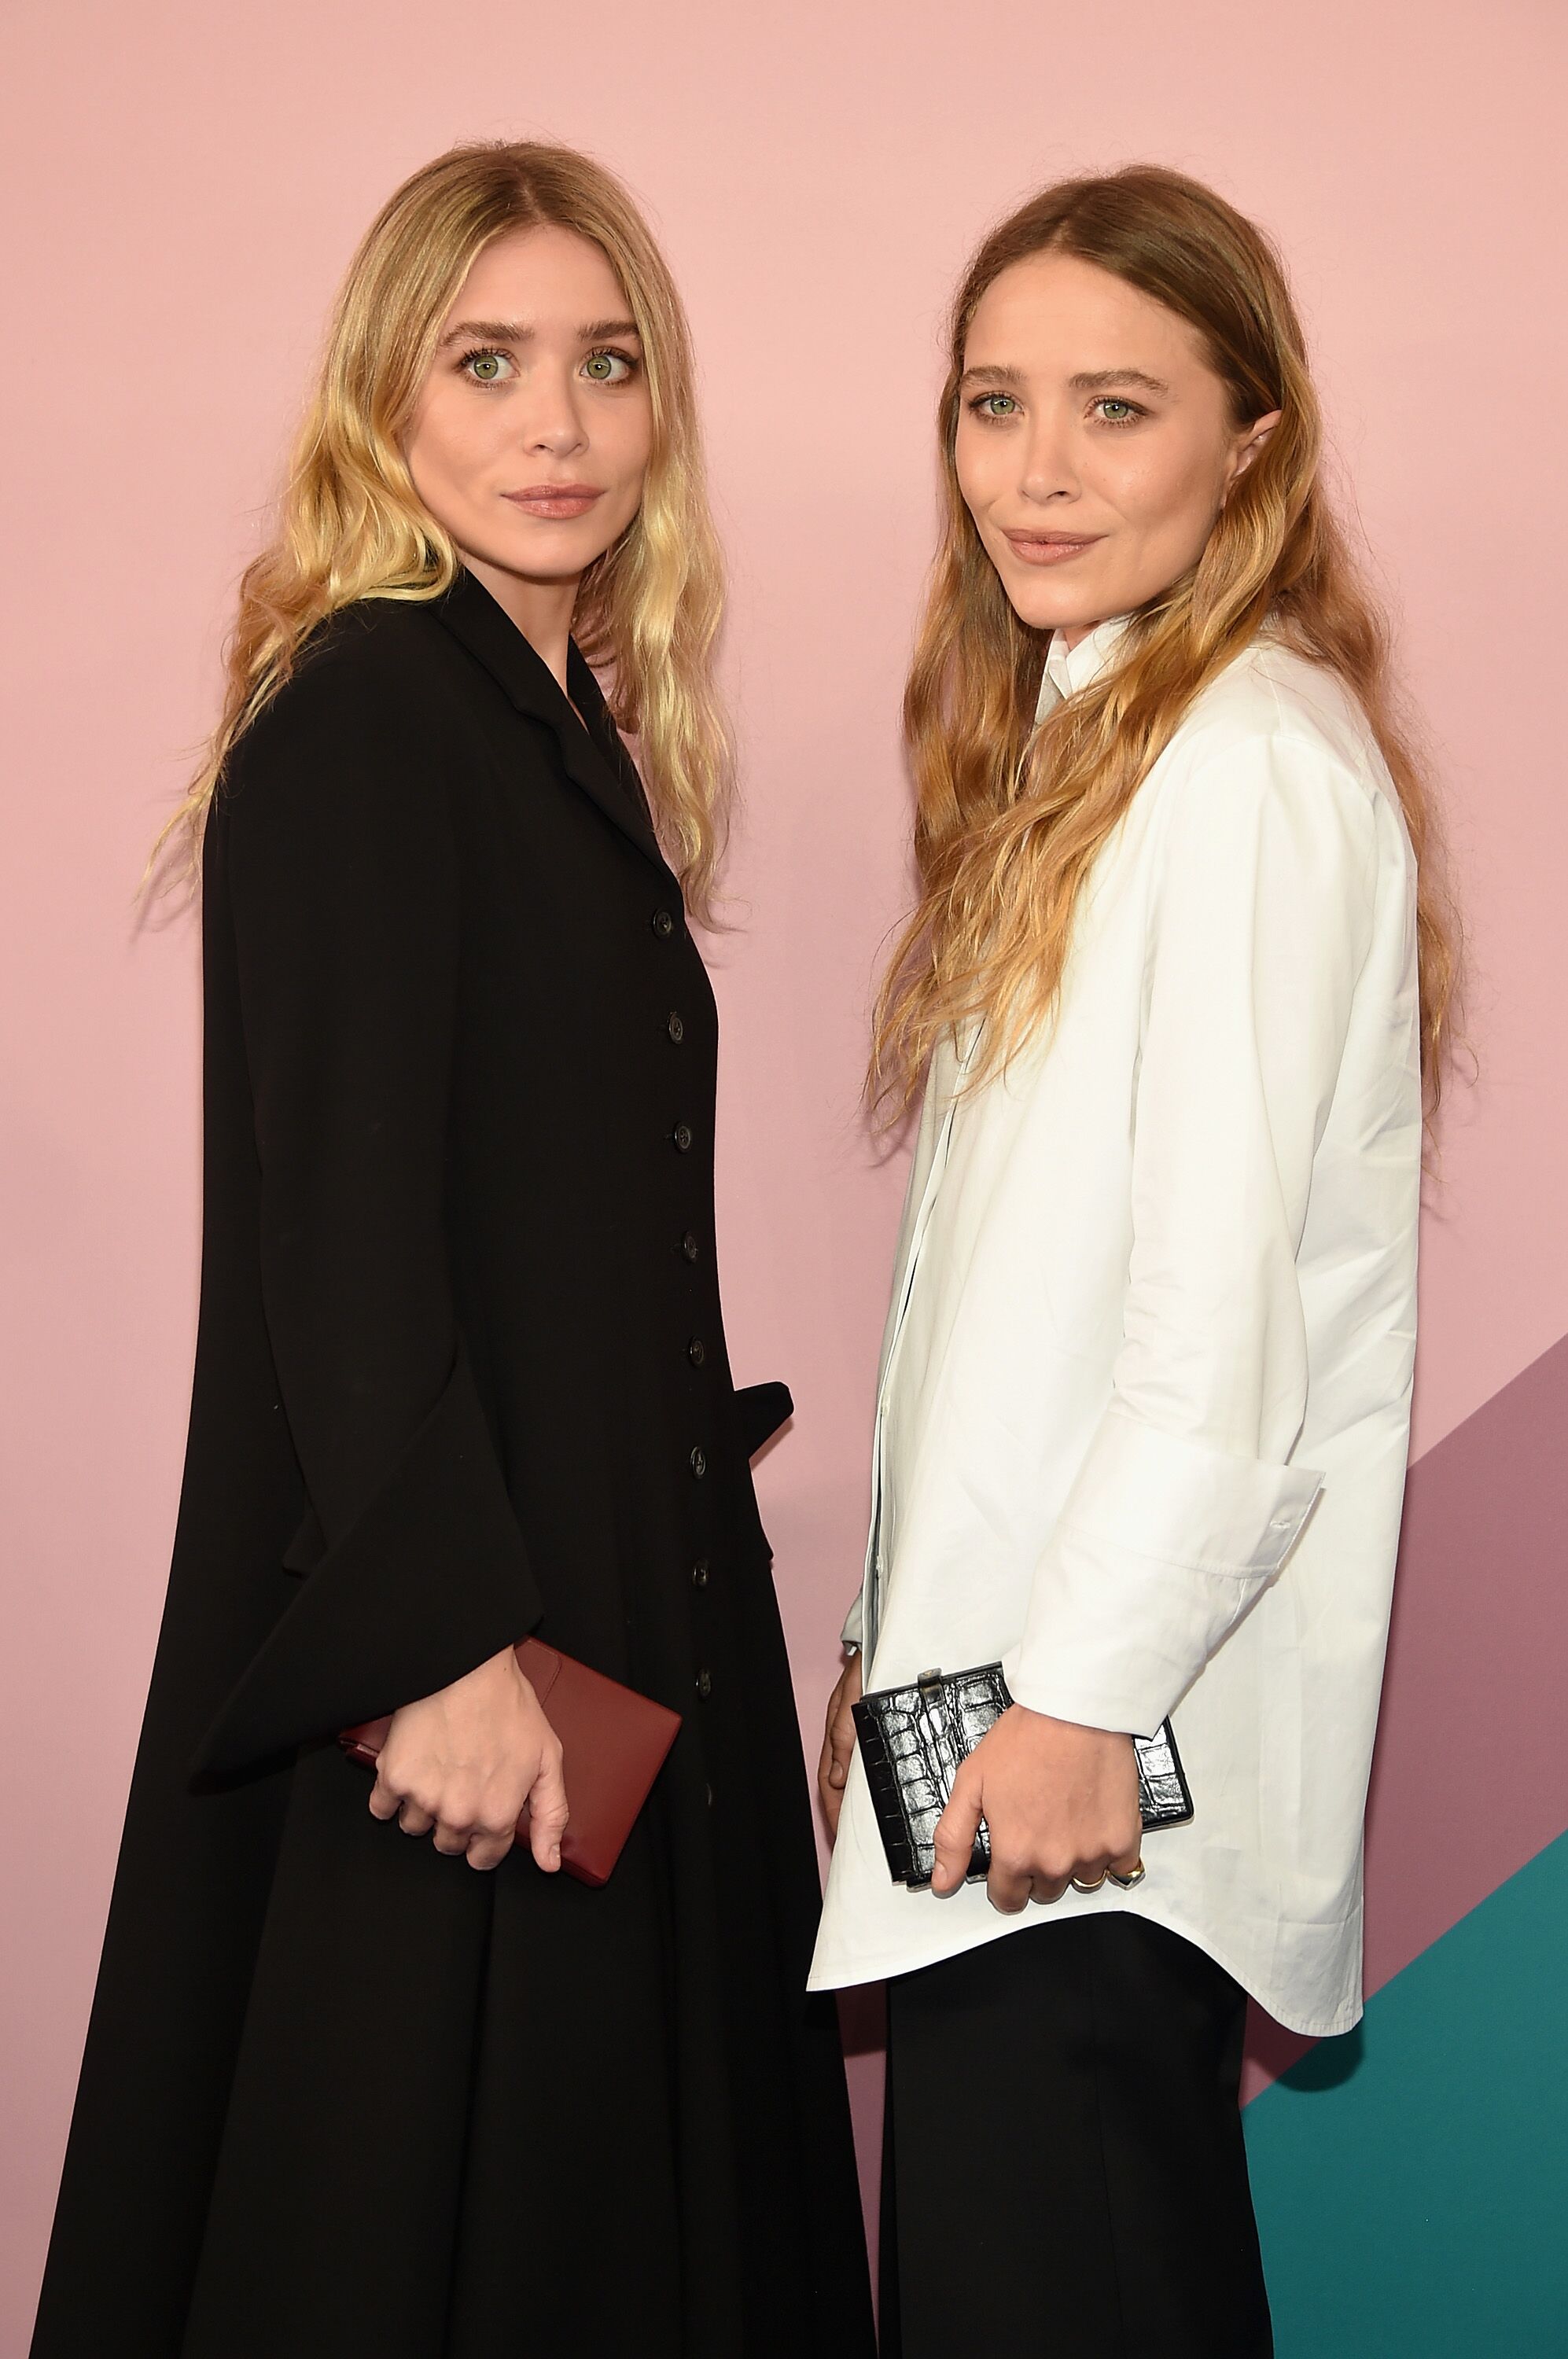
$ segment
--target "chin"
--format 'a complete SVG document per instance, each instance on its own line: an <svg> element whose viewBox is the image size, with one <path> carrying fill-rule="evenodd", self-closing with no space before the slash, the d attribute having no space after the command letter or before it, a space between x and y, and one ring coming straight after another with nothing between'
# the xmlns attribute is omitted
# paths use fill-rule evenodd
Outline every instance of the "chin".
<svg viewBox="0 0 1568 2359"><path fill-rule="evenodd" d="M578 578L604 551L600 536L580 537L567 530L519 536L517 539L474 549L474 554L497 569L539 583L565 582Z"/></svg>
<svg viewBox="0 0 1568 2359"><path fill-rule="evenodd" d="M1022 623L1046 635L1059 628L1081 629L1110 610L1100 603L1100 592L1082 579L1073 582L1064 576L1077 568L1066 568L1060 571L1026 567L1012 560L999 563L992 556L1006 594Z"/></svg>
<svg viewBox="0 0 1568 2359"><path fill-rule="evenodd" d="M1069 596L1060 592L1053 595L1044 585L1033 581L1018 585L1004 577L1004 587L1019 619L1032 628L1047 635L1058 629L1084 629L1102 617L1105 609L1081 593Z"/></svg>

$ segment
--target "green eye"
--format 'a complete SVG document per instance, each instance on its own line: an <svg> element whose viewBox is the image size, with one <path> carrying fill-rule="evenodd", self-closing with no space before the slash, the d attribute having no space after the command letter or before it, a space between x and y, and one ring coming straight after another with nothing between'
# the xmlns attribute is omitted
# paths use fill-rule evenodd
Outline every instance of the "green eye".
<svg viewBox="0 0 1568 2359"><path fill-rule="evenodd" d="M583 371L592 382L602 384L621 384L630 379L637 365L630 355L610 349L592 352L583 363Z"/></svg>
<svg viewBox="0 0 1568 2359"><path fill-rule="evenodd" d="M475 382L485 385L493 385L503 381L503 370L510 365L505 355L499 353L480 351L467 353L460 365Z"/></svg>
<svg viewBox="0 0 1568 2359"><path fill-rule="evenodd" d="M997 393L984 397L982 407L986 415L999 417L1010 414L1018 407L1014 397L1005 394Z"/></svg>

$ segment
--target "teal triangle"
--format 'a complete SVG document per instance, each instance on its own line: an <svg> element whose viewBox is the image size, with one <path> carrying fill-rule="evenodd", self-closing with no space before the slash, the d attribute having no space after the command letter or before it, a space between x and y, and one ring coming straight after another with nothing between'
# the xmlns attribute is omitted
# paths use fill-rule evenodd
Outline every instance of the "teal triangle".
<svg viewBox="0 0 1568 2359"><path fill-rule="evenodd" d="M1568 1833L1501 1886L1375 1995L1357 2031L1320 2045L1246 2110L1247 2144L1281 2359L1568 2359Z"/></svg>

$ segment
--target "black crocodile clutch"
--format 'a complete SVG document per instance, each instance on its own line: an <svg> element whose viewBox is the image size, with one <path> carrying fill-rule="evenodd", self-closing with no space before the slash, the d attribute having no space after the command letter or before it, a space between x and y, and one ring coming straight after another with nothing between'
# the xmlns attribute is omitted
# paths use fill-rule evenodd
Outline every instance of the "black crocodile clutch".
<svg viewBox="0 0 1568 2359"><path fill-rule="evenodd" d="M853 1706L857 1739L893 1880L915 1888L930 1886L934 1864L934 1833L961 1762L1012 1702L999 1662L954 1674L928 1671L909 1686L870 1692ZM1134 1738L1144 1831L1188 1822L1194 1811L1169 1720L1151 1738ZM985 1876L989 1866L989 1832L982 1821L968 1872L968 1881Z"/></svg>

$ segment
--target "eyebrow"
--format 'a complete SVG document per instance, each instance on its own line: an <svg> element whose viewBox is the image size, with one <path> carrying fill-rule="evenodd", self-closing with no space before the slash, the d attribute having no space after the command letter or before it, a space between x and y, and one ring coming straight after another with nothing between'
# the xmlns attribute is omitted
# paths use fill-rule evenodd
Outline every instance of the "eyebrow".
<svg viewBox="0 0 1568 2359"><path fill-rule="evenodd" d="M521 321L472 320L458 322L441 339L441 349L462 341L476 340L497 344L522 344L533 340L535 329ZM576 332L583 342L595 342L612 335L637 337L638 333L636 322L628 319L606 319L585 323Z"/></svg>
<svg viewBox="0 0 1568 2359"><path fill-rule="evenodd" d="M1068 381L1073 390L1083 392L1103 392L1116 386L1132 385L1157 396L1169 396L1172 390L1166 382L1136 367L1077 374Z"/></svg>
<svg viewBox="0 0 1568 2359"><path fill-rule="evenodd" d="M1078 373L1067 381L1072 390L1083 393L1103 392L1118 386L1133 386L1157 396L1169 397L1172 388L1165 382L1140 369L1130 368ZM999 364L977 366L965 370L960 382L960 389L979 385L1020 388L1025 385L1025 373L1015 367Z"/></svg>
<svg viewBox="0 0 1568 2359"><path fill-rule="evenodd" d="M960 381L960 388L983 384L1021 387L1024 382L1024 374L1014 367L997 364L972 367L964 371Z"/></svg>

